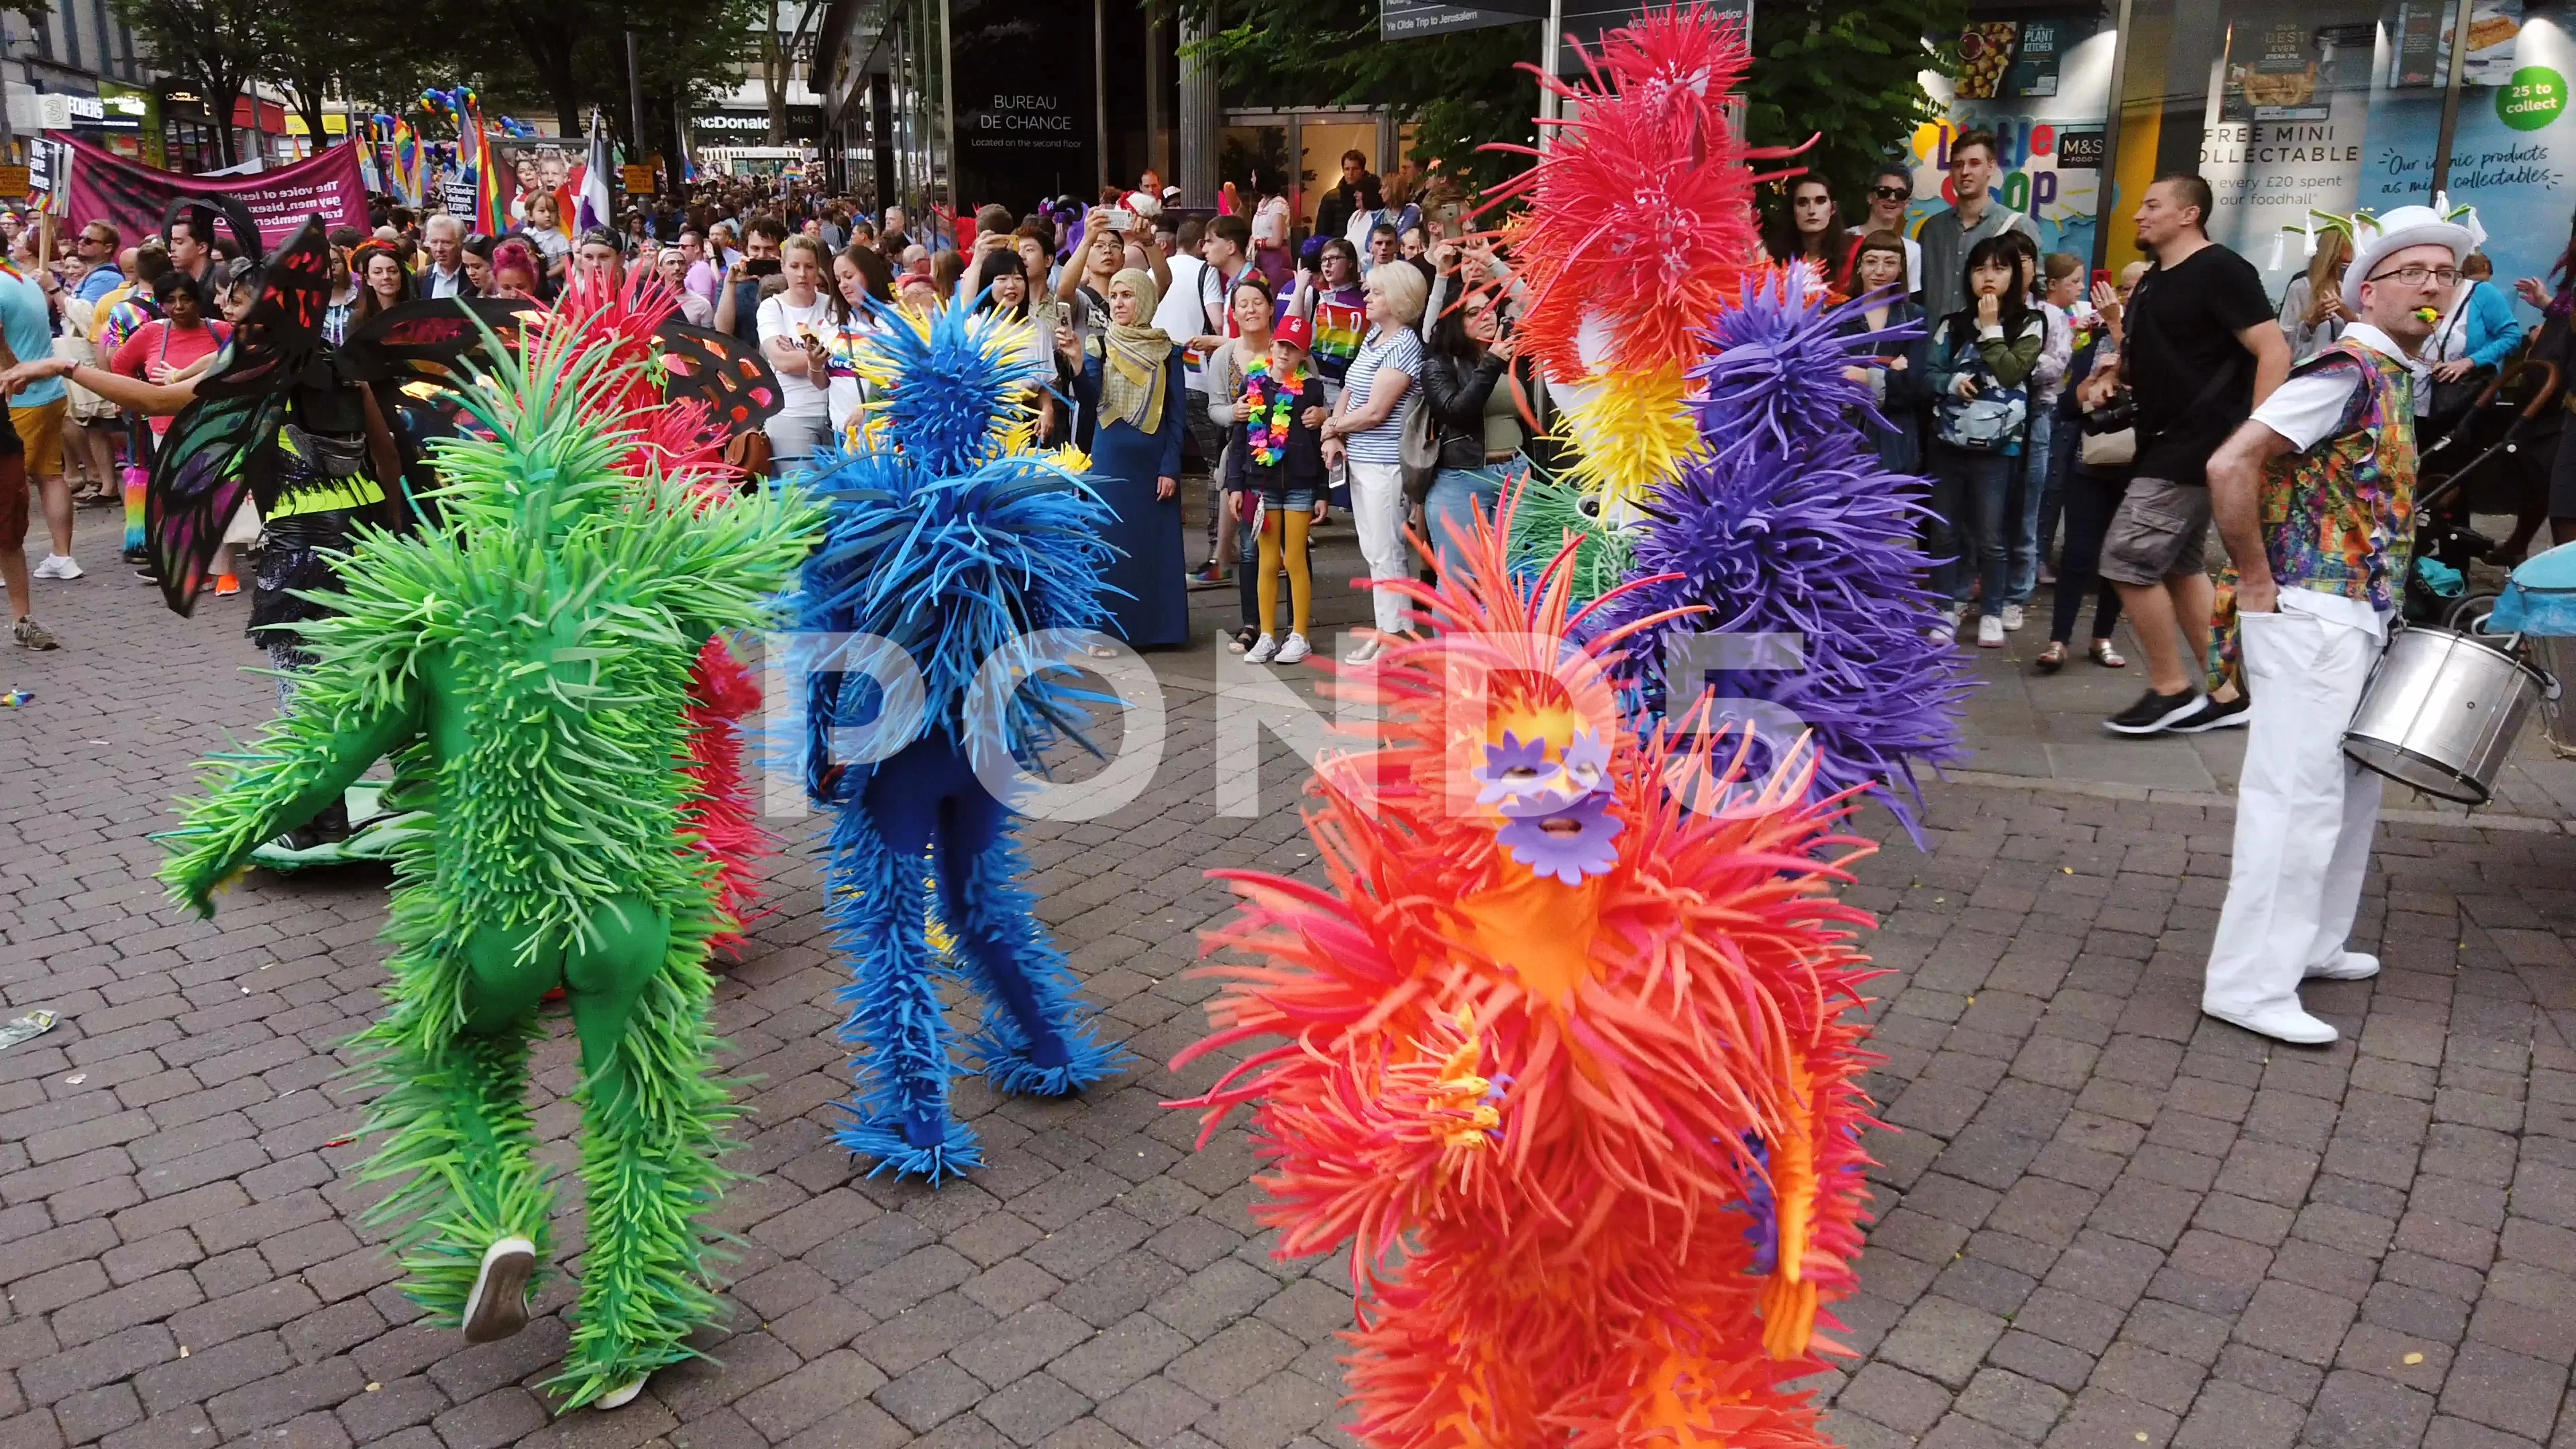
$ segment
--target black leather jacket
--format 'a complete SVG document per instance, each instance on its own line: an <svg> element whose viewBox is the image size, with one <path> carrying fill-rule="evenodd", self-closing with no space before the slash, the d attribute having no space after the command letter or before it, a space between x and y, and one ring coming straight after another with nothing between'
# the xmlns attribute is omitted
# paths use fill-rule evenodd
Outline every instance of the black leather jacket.
<svg viewBox="0 0 2576 1449"><path fill-rule="evenodd" d="M1490 354L1472 366L1441 354L1426 353L1423 363L1422 385L1436 430L1440 466L1445 469L1476 470L1486 466L1484 410L1489 397L1503 375L1505 360Z"/></svg>

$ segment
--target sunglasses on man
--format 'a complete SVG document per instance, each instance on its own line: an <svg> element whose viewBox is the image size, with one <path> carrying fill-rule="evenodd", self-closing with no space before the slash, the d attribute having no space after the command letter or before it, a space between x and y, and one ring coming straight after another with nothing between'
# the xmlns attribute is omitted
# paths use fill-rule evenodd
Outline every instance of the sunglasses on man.
<svg viewBox="0 0 2576 1449"><path fill-rule="evenodd" d="M1871 187L1871 194L1875 199L1894 201L1909 200L1911 195L1910 189L1883 185Z"/></svg>

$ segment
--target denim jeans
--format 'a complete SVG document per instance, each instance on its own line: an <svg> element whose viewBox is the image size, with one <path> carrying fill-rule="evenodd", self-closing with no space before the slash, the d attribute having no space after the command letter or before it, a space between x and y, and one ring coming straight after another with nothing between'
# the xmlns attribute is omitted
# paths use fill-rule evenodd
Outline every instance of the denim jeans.
<svg viewBox="0 0 2576 1449"><path fill-rule="evenodd" d="M2060 549L2059 535L2082 434L2075 420L2069 417L2066 429L2052 429L2048 454L2048 472L2041 496L2035 552L2037 564L2046 568Z"/></svg>
<svg viewBox="0 0 2576 1449"><path fill-rule="evenodd" d="M1928 548L1940 561L1934 568L1934 593L1960 603L1969 597L1972 557L1985 608L1998 611L2008 599L2009 550L2004 520L2020 459L2016 456L1962 450L1936 441L1931 448L1934 517Z"/></svg>
<svg viewBox="0 0 2576 1449"><path fill-rule="evenodd" d="M2039 538L2043 500L2055 489L2050 478L2055 451L2053 444L2053 417L2044 409L2033 414L2022 454L2013 460L2011 497L2007 500L2011 529L2009 588L2004 602L2018 605L2027 604L2035 591L2041 552Z"/></svg>
<svg viewBox="0 0 2576 1449"><path fill-rule="evenodd" d="M1425 530L1444 571L1455 573L1465 565L1460 544L1452 539L1452 527L1461 535L1472 536L1476 517L1491 521L1501 493L1502 473L1499 468L1472 470L1441 468L1426 498Z"/></svg>

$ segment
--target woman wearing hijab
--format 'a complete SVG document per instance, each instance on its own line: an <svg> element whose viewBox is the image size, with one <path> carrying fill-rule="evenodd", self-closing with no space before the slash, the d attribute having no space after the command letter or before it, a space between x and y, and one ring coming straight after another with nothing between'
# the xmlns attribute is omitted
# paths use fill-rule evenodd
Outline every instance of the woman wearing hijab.
<svg viewBox="0 0 2576 1449"><path fill-rule="evenodd" d="M1118 518L1107 538L1118 554L1108 573L1114 626L1134 648L1184 645L1190 638L1178 483L1186 399L1180 349L1164 331L1150 324L1160 297L1150 274L1136 267L1118 271L1108 287L1109 325L1084 342L1071 328L1058 327L1056 346L1074 368L1078 400L1097 423L1091 445L1092 484Z"/></svg>

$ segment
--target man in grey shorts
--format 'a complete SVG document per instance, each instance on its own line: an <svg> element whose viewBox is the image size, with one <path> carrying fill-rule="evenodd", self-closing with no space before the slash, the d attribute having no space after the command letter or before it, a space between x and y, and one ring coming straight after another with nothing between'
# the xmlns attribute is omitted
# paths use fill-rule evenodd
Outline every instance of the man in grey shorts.
<svg viewBox="0 0 2576 1449"><path fill-rule="evenodd" d="M2213 194L2197 174L2162 177L2149 188L2135 216L2138 244L2156 259L2129 301L2125 348L2084 383L2086 404L2097 405L2125 381L2135 401L2138 448L2133 478L2105 536L2098 572L2116 587L2147 660L2148 688L2138 701L2104 722L2107 731L2130 735L2194 732L2242 722L2244 703L2212 704L2199 687L2214 594L2203 557L2211 513L2205 468L2212 453L2288 375L2290 350L2256 268L2209 239L2204 228Z"/></svg>

